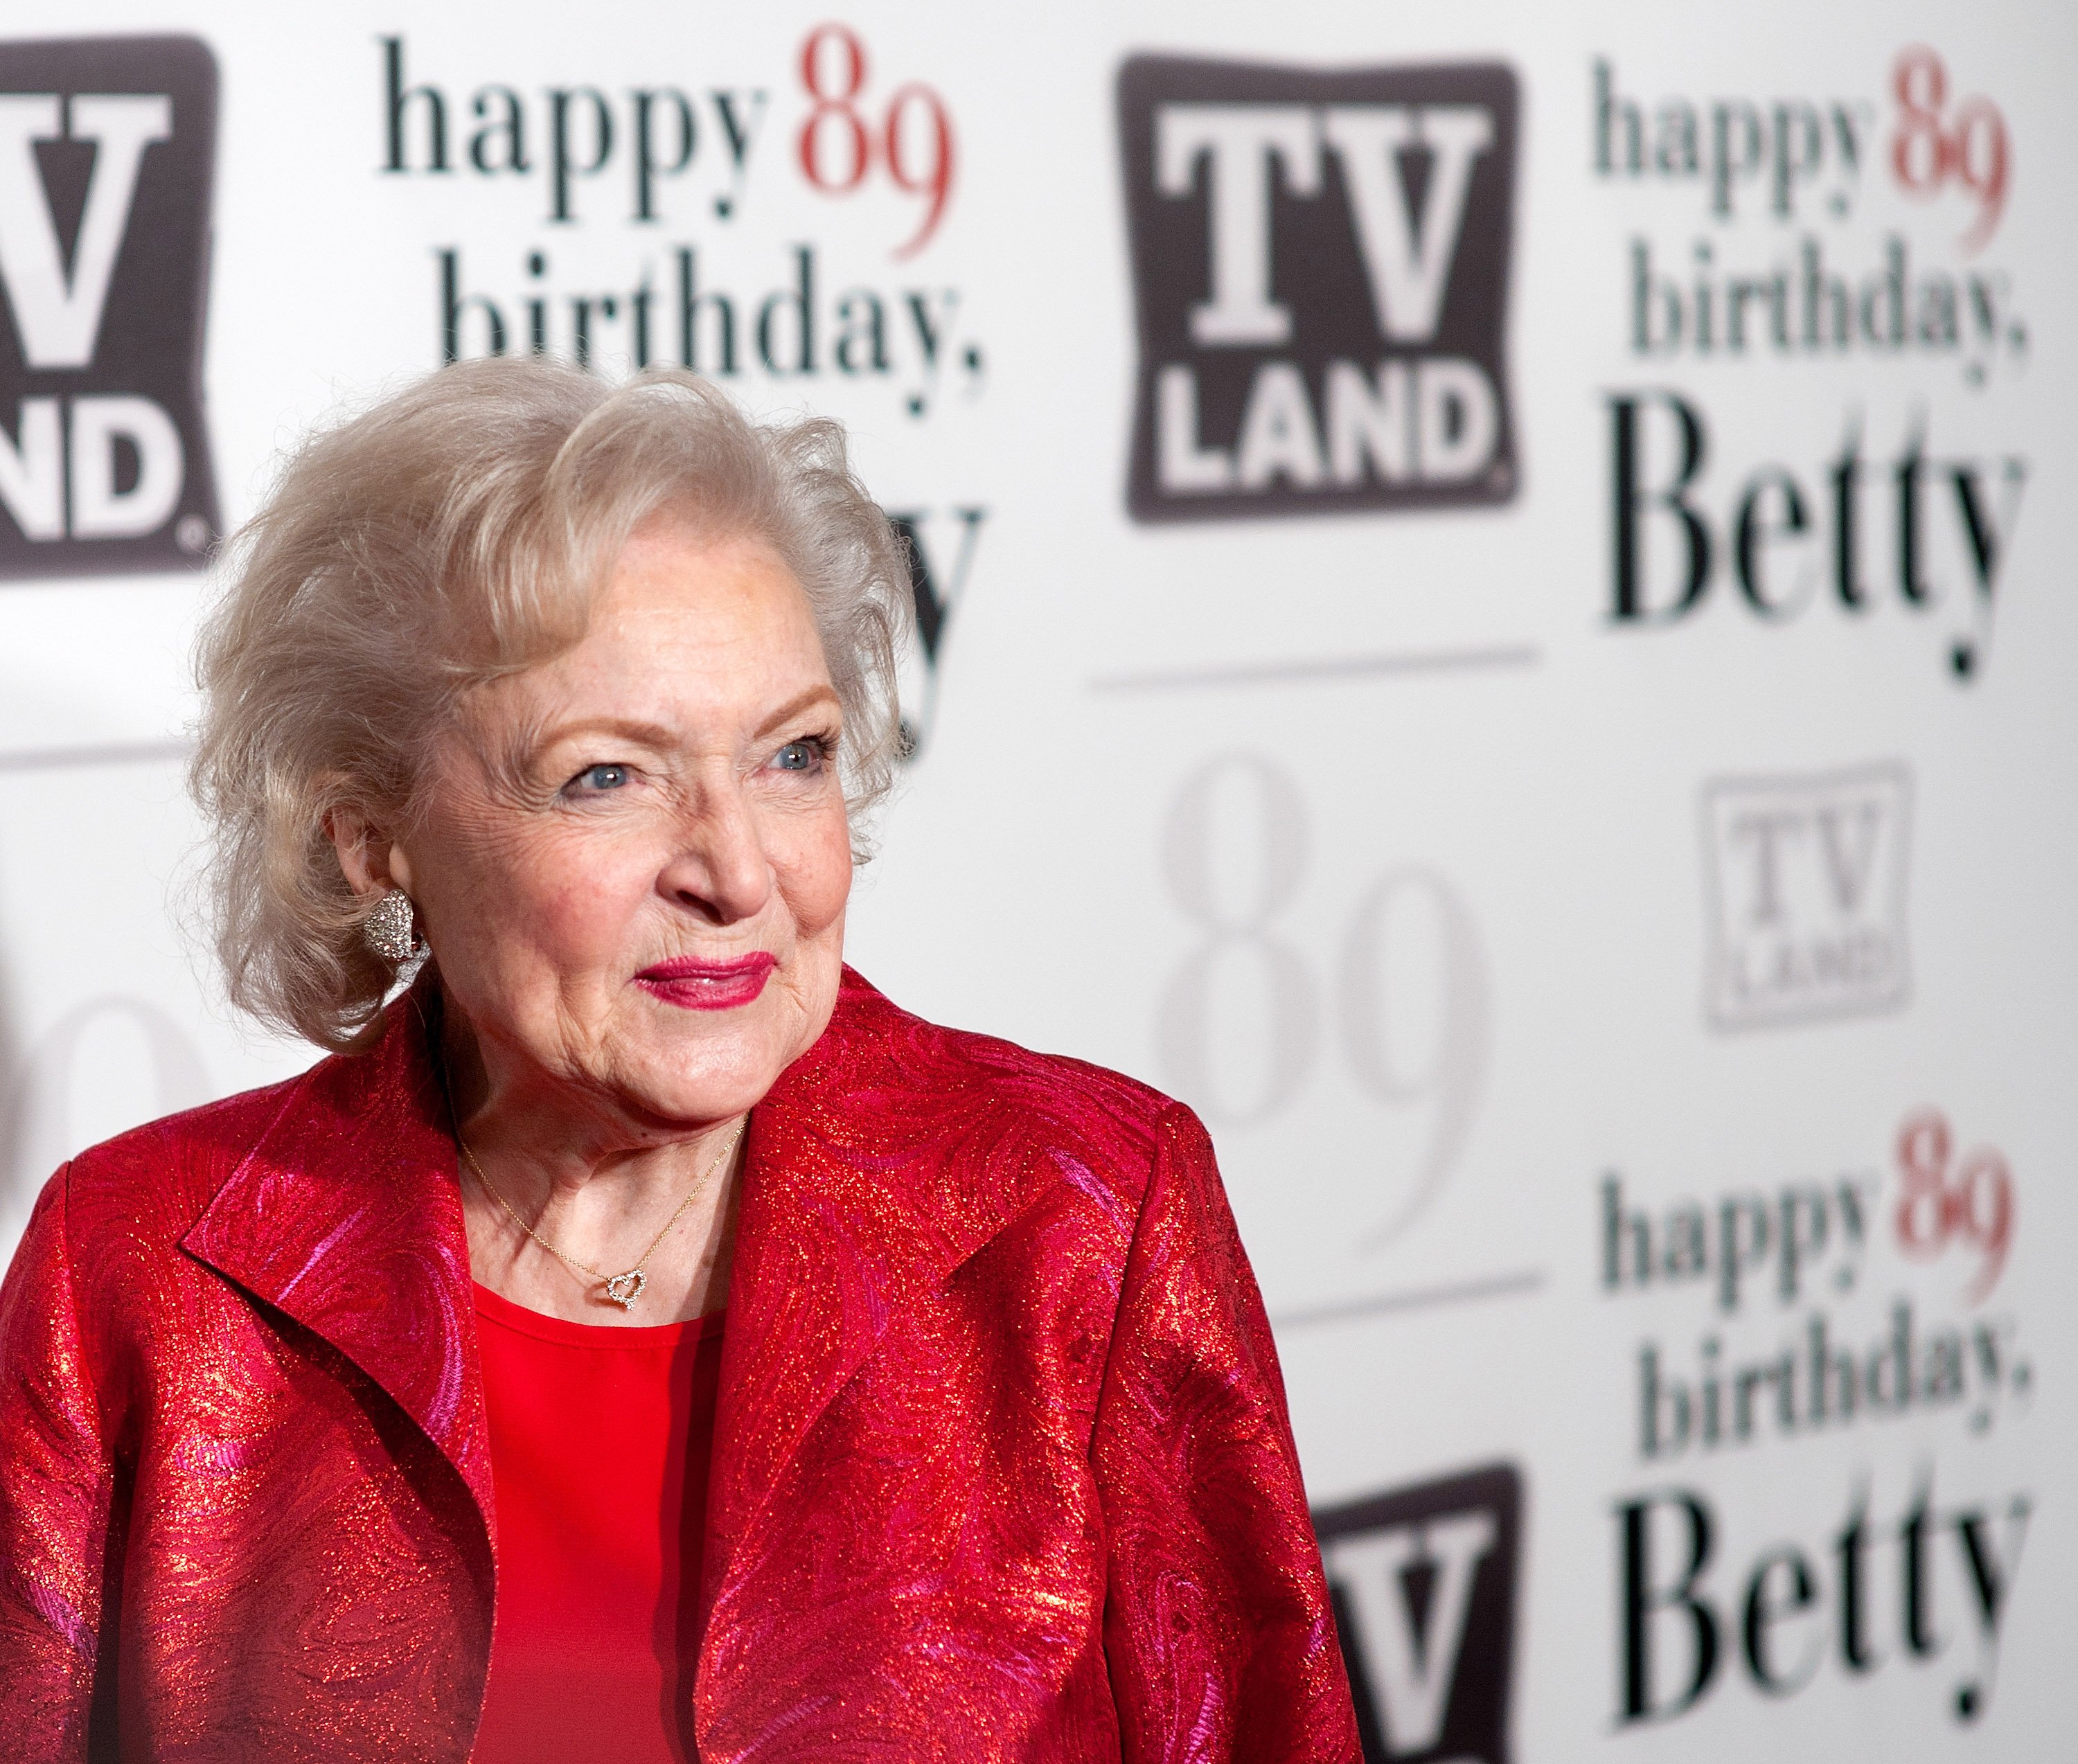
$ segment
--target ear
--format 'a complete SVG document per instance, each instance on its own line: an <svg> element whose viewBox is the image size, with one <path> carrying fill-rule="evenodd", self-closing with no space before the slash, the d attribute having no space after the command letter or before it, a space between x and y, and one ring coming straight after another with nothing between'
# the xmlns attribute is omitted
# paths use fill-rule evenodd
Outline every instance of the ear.
<svg viewBox="0 0 2078 1764"><path fill-rule="evenodd" d="M408 863L395 843L359 808L340 805L326 811L323 827L334 847L344 878L355 894L365 897L378 895L393 886L411 894Z"/></svg>

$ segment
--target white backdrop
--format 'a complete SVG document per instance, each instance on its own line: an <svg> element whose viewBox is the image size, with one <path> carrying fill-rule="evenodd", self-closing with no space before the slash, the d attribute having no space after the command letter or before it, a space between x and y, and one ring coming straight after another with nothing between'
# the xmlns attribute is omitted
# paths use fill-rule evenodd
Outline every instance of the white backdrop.
<svg viewBox="0 0 2078 1764"><path fill-rule="evenodd" d="M198 36L219 75L202 417L226 525L252 510L281 448L326 410L438 364L445 347L524 346L536 300L549 344L678 358L686 292L732 301L736 390L756 408L827 410L850 424L867 483L913 527L945 621L912 670L920 749L855 899L852 959L911 1008L1143 1075L1206 1114L1271 1312L1377 1758L2044 1758L2064 1741L2056 1685L2078 1633L2071 1387L2078 1000L2078 612L2066 590L2073 472L2073 17L2048 2L1809 6L1063 4L988 19L952 5L492 6L31 4L0 51L42 35ZM74 531L0 586L0 1240L65 1153L149 1116L290 1073L311 1056L240 1030L177 927L196 824L180 792L198 573L98 573L73 461ZM0 127L0 265L15 304L39 225L73 252L56 161ZM1128 512L1137 375L1183 362L1200 397L1191 433L1168 407L1163 519ZM1395 460L1395 406L1442 358L1483 361L1498 428L1464 400L1417 415L1414 464ZM1367 453L1325 388L1376 299ZM65 390L18 363L0 400L17 472L0 526L23 527L24 398ZM1179 75L1162 60L1121 113L1120 69L1134 56L1227 64ZM1121 119L1171 141L1168 171L1125 152ZM726 366L714 304L692 320L699 365ZM1684 613L1692 525L1712 565Z"/></svg>

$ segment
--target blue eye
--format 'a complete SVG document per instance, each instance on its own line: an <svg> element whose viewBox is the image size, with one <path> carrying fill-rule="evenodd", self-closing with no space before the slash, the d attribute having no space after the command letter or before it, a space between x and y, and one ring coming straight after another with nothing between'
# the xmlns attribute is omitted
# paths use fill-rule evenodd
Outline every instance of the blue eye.
<svg viewBox="0 0 2078 1764"><path fill-rule="evenodd" d="M583 789L603 791L615 790L624 785L629 779L628 768L617 764L600 764L586 768L572 782Z"/></svg>
<svg viewBox="0 0 2078 1764"><path fill-rule="evenodd" d="M781 770L808 771L815 769L821 757L820 745L812 740L802 740L788 743L781 748L774 756L773 764Z"/></svg>

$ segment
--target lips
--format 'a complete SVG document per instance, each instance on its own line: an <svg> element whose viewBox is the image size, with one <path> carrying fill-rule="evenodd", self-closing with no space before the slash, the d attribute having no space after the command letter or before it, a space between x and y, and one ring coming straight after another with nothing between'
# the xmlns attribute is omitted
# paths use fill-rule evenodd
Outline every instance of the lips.
<svg viewBox="0 0 2078 1764"><path fill-rule="evenodd" d="M635 983L660 1000L681 1008L699 1010L724 1010L745 1007L757 999L777 964L776 957L766 952L757 952L728 962L706 961L691 957L679 957L652 965L635 977Z"/></svg>

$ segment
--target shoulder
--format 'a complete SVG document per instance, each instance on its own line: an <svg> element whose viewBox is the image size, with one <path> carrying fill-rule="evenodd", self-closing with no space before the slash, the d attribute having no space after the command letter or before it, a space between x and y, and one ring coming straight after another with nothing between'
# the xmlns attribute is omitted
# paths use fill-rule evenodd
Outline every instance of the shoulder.
<svg viewBox="0 0 2078 1764"><path fill-rule="evenodd" d="M849 970L831 1036L834 1058L858 1084L853 1095L879 1113L900 1112L912 1120L987 1123L989 1139L1000 1149L1066 1156L1133 1186L1173 1143L1202 1144L1204 1132L1187 1107L1137 1079L1076 1058L1036 1051L999 1037L933 1024L896 1005Z"/></svg>
<svg viewBox="0 0 2078 1764"><path fill-rule="evenodd" d="M339 1176L374 1161L395 1161L416 1154L413 1131L428 1114L438 1116L439 1082L429 1052L432 1023L423 992L415 989L392 1001L365 1051L325 1057L293 1078L153 1121L94 1147L74 1157L65 1174L67 1204L76 1220L120 1216L125 1208L176 1239L206 1211L232 1178L263 1150L271 1161L307 1174Z"/></svg>
<svg viewBox="0 0 2078 1764"><path fill-rule="evenodd" d="M63 1189L69 1235L76 1245L110 1232L146 1241L174 1241L201 1214L224 1183L335 1061L329 1059L293 1078L148 1123L79 1153L51 1182Z"/></svg>

